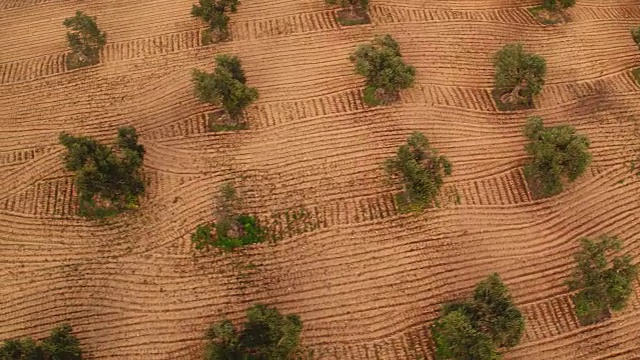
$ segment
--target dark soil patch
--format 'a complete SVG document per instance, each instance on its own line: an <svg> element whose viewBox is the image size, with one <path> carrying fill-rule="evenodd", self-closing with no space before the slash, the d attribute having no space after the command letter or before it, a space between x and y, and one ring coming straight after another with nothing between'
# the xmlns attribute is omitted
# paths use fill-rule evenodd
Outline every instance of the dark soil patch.
<svg viewBox="0 0 640 360"><path fill-rule="evenodd" d="M370 18L366 10L359 9L354 12L350 9L341 9L336 11L336 18L337 22L344 26L349 26L366 24L370 24Z"/></svg>
<svg viewBox="0 0 640 360"><path fill-rule="evenodd" d="M210 132L232 131L245 130L249 127L243 119L233 120L226 114L221 109L215 112L208 115L208 128Z"/></svg>

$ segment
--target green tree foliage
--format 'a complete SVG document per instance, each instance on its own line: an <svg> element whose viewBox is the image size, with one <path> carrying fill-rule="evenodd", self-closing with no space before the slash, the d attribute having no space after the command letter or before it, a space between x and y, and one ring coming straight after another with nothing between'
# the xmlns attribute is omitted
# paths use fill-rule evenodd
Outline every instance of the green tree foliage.
<svg viewBox="0 0 640 360"><path fill-rule="evenodd" d="M639 46L640 46L640 27L638 27L631 30L632 37L635 43Z"/></svg>
<svg viewBox="0 0 640 360"><path fill-rule="evenodd" d="M78 360L82 359L81 352L77 338L72 333L71 325L63 324L51 330L50 336L44 339L38 344L30 338L10 340L6 340L0 348L0 360Z"/></svg>
<svg viewBox="0 0 640 360"><path fill-rule="evenodd" d="M583 325L595 323L610 316L610 311L620 311L625 307L629 298L632 293L633 283L637 275L637 267L631 263L633 258L629 255L614 256L621 251L622 243L617 237L602 235L594 241L588 238L580 238L581 249L575 256L576 266L566 284L571 291L578 291L573 297L576 313Z"/></svg>
<svg viewBox="0 0 640 360"><path fill-rule="evenodd" d="M452 174L452 165L445 156L439 155L437 150L430 147L428 140L422 132L414 132L409 137L406 144L398 148L396 157L387 160L385 164L387 172L392 179L400 180L403 185L403 191L398 198L398 202L404 207L415 210L419 210L431 205L435 200L444 181L444 177Z"/></svg>
<svg viewBox="0 0 640 360"><path fill-rule="evenodd" d="M297 315L289 315L283 316L277 309L258 304L247 310L247 320L240 329L236 329L230 321L224 320L211 326L207 333L208 342L205 354L205 360L281 360L294 359L299 351L299 340L302 327L302 322Z"/></svg>
<svg viewBox="0 0 640 360"><path fill-rule="evenodd" d="M218 55L215 60L217 66L212 74L195 69L193 72L193 80L195 87L196 94L201 101L210 103L216 106L221 106L230 118L237 121L245 108L258 98L258 93L256 89L245 85L246 79L240 61L237 57L231 57L227 55Z"/></svg>
<svg viewBox="0 0 640 360"><path fill-rule="evenodd" d="M203 45L213 40L213 35L219 40L223 40L229 37L228 25L230 18L225 14L229 11L233 13L237 12L237 5L239 4L239 0L199 0L199 5L193 5L191 12L192 16L203 19L210 27L203 37Z"/></svg>
<svg viewBox="0 0 640 360"><path fill-rule="evenodd" d="M199 225L191 238L192 242L197 250L204 250L210 247L216 247L226 251L231 251L237 248L266 241L267 232L262 228L254 216L245 214L239 212L240 204L240 200L234 187L229 183L225 183L220 188L220 194L217 199L218 207L216 211L216 222L209 224Z"/></svg>
<svg viewBox="0 0 640 360"><path fill-rule="evenodd" d="M539 187L543 196L550 196L561 192L563 188L563 178L573 181L583 174L591 159L588 149L590 144L586 137L575 132L575 128L565 125L545 128L540 117L530 117L525 127L525 136L531 141L526 146L526 150L531 158L525 166L525 174L535 187Z"/></svg>
<svg viewBox="0 0 640 360"><path fill-rule="evenodd" d="M106 43L106 34L100 31L96 23L96 18L88 16L81 11L77 11L74 17L68 18L64 20L63 25L72 30L66 34L68 42L72 52L67 59L67 64L69 69L96 64L99 60L100 52Z"/></svg>
<svg viewBox="0 0 640 360"><path fill-rule="evenodd" d="M439 318L432 328L433 337L436 348L436 359L459 359L490 360L499 358L495 346L487 335L476 329L467 315L461 311L453 311Z"/></svg>
<svg viewBox="0 0 640 360"><path fill-rule="evenodd" d="M415 68L405 64L401 56L399 45L389 34L381 36L376 36L371 44L360 44L350 59L355 65L356 72L366 78L365 100L368 104L373 106L387 103L397 100L399 90L408 88L413 85L415 78Z"/></svg>
<svg viewBox="0 0 640 360"><path fill-rule="evenodd" d="M116 143L114 147L116 151L88 137L80 136L76 137L64 132L60 135L59 140L67 149L64 159L66 169L75 173L75 182L80 202L80 211L81 215L101 217L110 215L126 208L134 208L137 204L138 198L144 191L144 184L139 170L143 163L144 151L143 146L137 143L138 138L134 128L130 127L124 127L119 129Z"/></svg>
<svg viewBox="0 0 640 360"><path fill-rule="evenodd" d="M546 63L544 59L537 55L525 52L522 44L518 43L505 45L501 50L497 52L494 58L495 71L495 82L496 90L501 94L508 94L508 96L501 98L502 102L513 104L527 104L531 103L533 96L539 94L544 83L544 78L546 74Z"/></svg>
<svg viewBox="0 0 640 360"><path fill-rule="evenodd" d="M524 330L524 319L520 311L514 304L507 288L498 275L494 273L484 280L477 284L471 301L447 304L443 308L443 315L432 325L432 332L436 348L436 355L438 359L453 359L464 360L468 359L487 360L500 358L496 349L503 347L512 347L518 345Z"/></svg>
<svg viewBox="0 0 640 360"><path fill-rule="evenodd" d="M544 0L543 5L543 7L549 10L559 10L571 7L575 5L576 1L577 0Z"/></svg>

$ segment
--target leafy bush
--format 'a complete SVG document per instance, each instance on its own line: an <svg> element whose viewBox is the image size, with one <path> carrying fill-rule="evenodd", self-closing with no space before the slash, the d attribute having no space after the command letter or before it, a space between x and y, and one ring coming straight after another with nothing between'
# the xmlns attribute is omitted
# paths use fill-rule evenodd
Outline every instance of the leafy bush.
<svg viewBox="0 0 640 360"><path fill-rule="evenodd" d="M262 228L255 217L251 215L243 214L238 212L240 200L234 187L229 183L225 183L220 188L220 195L217 200L218 206L216 213L217 222L210 224L199 225L191 238L192 242L197 250L202 250L212 246L217 247L225 251L231 251L236 248L258 243L264 242L267 235L266 231Z"/></svg>
<svg viewBox="0 0 640 360"><path fill-rule="evenodd" d="M67 170L75 172L75 182L80 202L80 214L91 217L100 217L112 215L124 209L137 207L138 197L144 193L144 183L139 172L145 152L143 146L138 144L138 137L133 127L124 127L119 129L116 143L114 147L116 151L88 137L79 136L75 137L63 132L59 136L60 143L66 147L67 151L63 158Z"/></svg>
<svg viewBox="0 0 640 360"><path fill-rule="evenodd" d="M414 67L405 64L401 56L399 45L389 34L381 36L376 36L371 44L360 44L350 59L355 65L356 72L366 78L365 101L367 97L375 96L377 101L370 101L369 105L374 106L378 103L385 104L397 100L399 90L411 87L415 79L415 71Z"/></svg>
<svg viewBox="0 0 640 360"><path fill-rule="evenodd" d="M531 105L533 96L539 94L544 83L544 78L546 74L546 63L544 59L537 55L525 52L522 43L506 44L494 57L494 64L496 69L495 78L496 91L498 92L500 101L507 104L524 104Z"/></svg>
<svg viewBox="0 0 640 360"><path fill-rule="evenodd" d="M0 359L5 360L18 360L22 359L37 360L78 360L82 359L81 352L77 338L71 334L73 328L65 323L51 330L50 336L44 339L38 344L30 338L11 340L6 340L0 348Z"/></svg>
<svg viewBox="0 0 640 360"><path fill-rule="evenodd" d="M567 8L571 7L575 5L576 0L544 0L543 5L543 7L549 10L558 10Z"/></svg>
<svg viewBox="0 0 640 360"><path fill-rule="evenodd" d="M432 325L432 333L436 347L436 358L441 359L476 359L480 360L499 359L496 348L517 346L521 338L524 330L524 319L520 311L514 304L507 288L496 273L477 284L471 301L443 305L442 316Z"/></svg>
<svg viewBox="0 0 640 360"><path fill-rule="evenodd" d="M638 27L631 30L632 37L635 43L639 46L640 46L640 27Z"/></svg>
<svg viewBox="0 0 640 360"><path fill-rule="evenodd" d="M583 325L592 324L609 317L611 311L620 311L625 307L633 289L633 283L637 275L637 266L632 265L632 255L612 256L620 252L623 243L617 238L612 236L602 235L594 241L588 238L580 238L581 250L574 256L577 264L570 277L566 283L570 291L579 290L573 297L576 313Z"/></svg>
<svg viewBox="0 0 640 360"><path fill-rule="evenodd" d="M402 145L398 148L396 157L387 160L385 165L388 173L392 178L399 179L403 184L403 193L399 196L398 201L403 208L407 206L414 210L420 210L433 203L444 181L444 177L452 174L452 166L446 157L439 155L437 150L430 147L428 140L423 133L415 132L408 138L406 145Z"/></svg>
<svg viewBox="0 0 640 360"><path fill-rule="evenodd" d="M256 89L245 85L246 79L240 61L237 57L231 57L227 55L218 55L215 60L216 66L214 72L210 74L196 69L193 72L193 80L195 87L196 94L201 101L210 103L216 106L221 106L230 118L237 121L245 108L258 98L258 93Z"/></svg>
<svg viewBox="0 0 640 360"><path fill-rule="evenodd" d="M575 128L565 125L545 128L541 117L530 117L527 122L524 133L530 141L526 146L526 150L531 158L525 166L525 175L532 185L534 193L540 191L542 196L550 196L561 192L563 188L563 178L573 181L583 174L591 159L588 149L589 141L585 136L576 134Z"/></svg>
<svg viewBox="0 0 640 360"><path fill-rule="evenodd" d="M71 32L67 32L66 37L72 52L67 59L67 67L70 69L96 64L99 62L99 58L100 52L106 43L106 34L100 31L95 22L96 18L85 15L82 11L77 11L74 17L68 18L64 20L63 25L72 30Z"/></svg>
<svg viewBox="0 0 640 360"><path fill-rule="evenodd" d="M205 32L203 44L206 45L210 42L224 40L228 38L229 36L228 24L230 19L226 14L227 10L233 13L237 12L237 5L239 4L239 0L199 0L199 5L193 5L191 12L192 16L200 18L205 21L209 26L208 30Z"/></svg>
<svg viewBox="0 0 640 360"><path fill-rule="evenodd" d="M288 315L284 316L276 309L258 303L246 311L247 320L239 330L228 320L223 320L211 326L207 333L208 342L206 348L205 359L209 360L228 359L264 359L283 360L296 358L299 351L299 340L302 327L302 322L297 315Z"/></svg>

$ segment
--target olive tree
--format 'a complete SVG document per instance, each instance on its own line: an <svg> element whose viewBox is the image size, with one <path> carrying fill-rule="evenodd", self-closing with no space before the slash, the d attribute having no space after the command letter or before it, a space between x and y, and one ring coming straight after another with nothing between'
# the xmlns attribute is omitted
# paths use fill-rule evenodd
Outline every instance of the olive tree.
<svg viewBox="0 0 640 360"><path fill-rule="evenodd" d="M542 196L549 196L557 194L562 191L564 178L571 182L575 180L584 173L591 160L591 156L588 151L590 145L588 140L585 136L577 134L574 127L565 125L545 128L542 119L538 117L532 117L528 119L524 132L526 136L530 141L526 146L526 150L529 155L530 159L525 166L525 174L533 187L534 194L540 192Z"/></svg>
<svg viewBox="0 0 640 360"><path fill-rule="evenodd" d="M503 103L508 104L520 104L531 105L533 97L540 93L544 82L544 78L546 74L546 61L541 57L531 53L527 53L521 43L506 44L494 57L495 73L495 85L497 93Z"/></svg>
<svg viewBox="0 0 640 360"><path fill-rule="evenodd" d="M191 12L192 16L200 18L208 24L208 28L203 35L203 44L206 45L215 40L225 40L229 35L228 24L230 20L227 11L234 13L237 11L237 5L239 4L239 0L199 0L199 5L193 5Z"/></svg>
<svg viewBox="0 0 640 360"><path fill-rule="evenodd" d="M397 100L399 91L411 87L415 80L415 68L404 63L400 51L398 42L388 34L381 36L376 36L371 44L360 44L350 59L355 65L356 72L366 78L366 86L364 90L364 99L366 103L372 106L389 103Z"/></svg>
<svg viewBox="0 0 640 360"><path fill-rule="evenodd" d="M602 235L594 240L587 238L580 238L581 249L575 256L576 266L569 279L566 283L570 291L578 291L572 298L575 305L575 312L583 325L592 324L609 317L611 311L619 311L624 309L633 290L633 284L637 275L637 266L632 264L632 255L615 256L621 251L622 242L614 236Z"/></svg>
<svg viewBox="0 0 640 360"><path fill-rule="evenodd" d="M507 288L498 275L494 273L476 285L472 300L443 305L442 315L434 324L431 329L436 348L436 358L441 359L451 359L464 360L468 359L485 360L500 359L499 355L496 349L516 346L519 342L524 331L524 318L519 309L515 306Z"/></svg>
<svg viewBox="0 0 640 360"><path fill-rule="evenodd" d="M299 352L299 341L302 328L302 322L298 316L293 314L283 315L275 308L266 306L262 304L257 304L247 310L246 314L247 320L238 329L228 320L223 320L211 326L207 333L208 341L205 352L205 360L234 359L276 359L281 360L296 359Z"/></svg>
<svg viewBox="0 0 640 360"><path fill-rule="evenodd" d="M99 29L96 23L96 18L86 15L81 11L77 11L75 16L64 20L63 25L72 30L66 34L68 43L71 49L71 53L67 58L67 66L69 69L96 64L99 62L100 52L106 43L106 34Z"/></svg>
<svg viewBox="0 0 640 360"><path fill-rule="evenodd" d="M237 57L226 55L218 55L215 59L216 67L213 73L209 73L195 69L193 71L193 80L196 94L201 101L209 103L216 106L221 106L229 117L237 123L243 110L254 101L258 99L258 91L254 88L250 87L245 84L246 80L240 61Z"/></svg>
<svg viewBox="0 0 640 360"><path fill-rule="evenodd" d="M396 157L387 160L385 164L387 172L392 180L400 182L403 186L403 191L398 197L398 202L402 207L412 210L420 210L433 204L444 181L444 177L452 174L452 165L445 156L439 155L438 150L431 148L428 140L422 132L414 132L408 137L407 144L399 146Z"/></svg>
<svg viewBox="0 0 640 360"><path fill-rule="evenodd" d="M123 127L118 130L118 136L113 149L89 137L81 136L73 136L64 132L59 135L60 142L67 150L63 158L66 169L75 173L75 184L79 196L80 214L91 217L102 217L112 215L124 209L137 207L138 197L144 193L145 186L140 171L143 161L145 151L143 146L138 143L138 135L133 127Z"/></svg>
<svg viewBox="0 0 640 360"><path fill-rule="evenodd" d="M63 324L51 330L50 336L37 343L30 338L21 339L5 340L0 349L0 359L5 360L21 359L36 360L78 360L82 359L82 352L80 348L78 339L72 333L72 327L67 324Z"/></svg>

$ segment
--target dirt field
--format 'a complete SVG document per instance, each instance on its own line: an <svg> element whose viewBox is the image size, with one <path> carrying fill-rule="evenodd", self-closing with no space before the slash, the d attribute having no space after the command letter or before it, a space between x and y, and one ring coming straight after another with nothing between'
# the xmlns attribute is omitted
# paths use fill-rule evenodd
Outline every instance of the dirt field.
<svg viewBox="0 0 640 360"><path fill-rule="evenodd" d="M304 321L303 341L322 359L431 359L433 355L428 329L442 303L468 294L476 282L495 270L501 274L527 319L522 345L506 353L505 359L640 359L640 301L635 293L627 310L596 326L579 327L563 280L569 275L578 237L612 233L625 241L624 252L640 258L640 180L629 166L640 155L639 90L630 73L640 62L640 53L628 30L640 24L640 4L635 0L579 0L567 25L542 28L525 10L539 0L371 0L371 25L341 28L322 0L244 0L232 18L230 42L202 48L199 37L202 24L189 16L192 0L0 0L0 265L0 339L29 335L40 338L59 322L70 322L91 359L201 359L204 329L223 314L235 320L254 302L270 303L286 313L298 313ZM63 172L57 136L63 130L111 142L118 126L135 125L147 150L144 170L151 183L140 210L102 225L77 216L71 175ZM215 190L224 180L239 179L247 210L266 220L304 206L310 215L305 224L296 224L279 243L253 247L242 256L196 255L188 239L197 225L211 219ZM591 139L593 162L585 175L558 196L533 202L523 179L525 117L532 114L543 116L547 125L571 124ZM422 131L453 163L454 175L447 180L443 207L415 215L399 215L380 165L413 130ZM249 109L250 131L207 133L204 118L214 109L196 101L190 79L191 68L212 69L216 53L238 54L244 65L249 85L260 90L260 99ZM405 60L417 68L416 87L403 93L399 105L366 109L361 97L362 80L347 59L356 44L388 32L399 41ZM547 83L533 111L498 113L490 95L493 84L492 55L505 43L519 40L548 61ZM65 28L60 24L78 8L95 17L109 38L99 66L71 71L65 70ZM460 206L446 197L458 190Z"/></svg>

